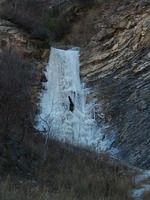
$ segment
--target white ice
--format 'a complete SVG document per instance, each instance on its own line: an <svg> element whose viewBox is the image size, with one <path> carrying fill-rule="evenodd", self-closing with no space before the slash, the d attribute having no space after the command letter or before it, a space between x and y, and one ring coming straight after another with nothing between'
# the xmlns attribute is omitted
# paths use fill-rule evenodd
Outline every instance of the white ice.
<svg viewBox="0 0 150 200"><path fill-rule="evenodd" d="M150 191L150 184L142 184L143 181L146 181L150 179L150 170L144 170L146 171L141 171L141 173L137 176L136 177L134 181L136 185L137 184L141 186L137 189L134 189L132 195L134 198L139 198L137 199L141 198L144 193L145 192Z"/></svg>
<svg viewBox="0 0 150 200"><path fill-rule="evenodd" d="M95 100L89 104L86 103L86 97L89 92L89 90L82 87L80 80L80 72L79 53L79 49L75 48L70 50L62 50L54 48L51 48L50 58L47 67L46 76L48 80L45 85L45 89L42 94L40 106L41 106L41 112L40 116L38 129L47 133L50 137L54 137L59 140L68 142L76 145L87 146L94 148L99 151L101 149L106 150L111 142L106 139L102 140L103 136L103 129L98 127L95 118L94 108ZM69 97L74 105L73 111L70 111L70 102Z"/></svg>

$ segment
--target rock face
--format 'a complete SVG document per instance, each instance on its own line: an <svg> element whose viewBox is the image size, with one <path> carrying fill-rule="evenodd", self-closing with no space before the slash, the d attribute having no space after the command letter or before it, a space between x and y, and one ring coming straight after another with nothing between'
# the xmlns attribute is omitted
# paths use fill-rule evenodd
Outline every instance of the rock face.
<svg viewBox="0 0 150 200"><path fill-rule="evenodd" d="M43 61L47 59L46 54L47 53L45 53L47 49L42 48L42 44L36 40L31 39L29 35L25 33L18 28L17 29L16 25L8 21L0 19L0 49L11 49L16 51L22 55L25 58L29 60L35 60L39 61L43 60Z"/></svg>
<svg viewBox="0 0 150 200"><path fill-rule="evenodd" d="M81 58L82 62L81 67L81 75L84 83L91 89L91 93L88 99L97 98L97 103L102 106L97 106L97 119L98 123L107 123L116 131L116 140L112 145L119 148L119 152L118 156L129 163L142 168L150 168L150 48L150 7L148 1L128 1L128 3L119 6L114 4L97 9L93 15L89 14L84 26L84 35L90 29L92 34L82 41L84 44L81 49ZM101 112L103 112L105 117L101 118ZM82 36L83 32L80 32L82 39L87 36Z"/></svg>

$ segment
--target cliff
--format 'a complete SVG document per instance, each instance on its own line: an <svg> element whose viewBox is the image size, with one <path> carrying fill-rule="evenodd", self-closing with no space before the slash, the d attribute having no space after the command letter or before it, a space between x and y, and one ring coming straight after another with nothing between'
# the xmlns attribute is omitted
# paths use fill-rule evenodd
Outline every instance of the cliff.
<svg viewBox="0 0 150 200"><path fill-rule="evenodd" d="M150 45L150 3L147 1L125 1L121 3L112 1L112 3L108 2L96 8L89 10L84 19L74 26L73 35L68 35L68 40L73 41L75 45L81 45L81 76L86 88L90 88L91 92L89 96L90 100L96 97L98 106L96 108L97 116L97 120L99 124L105 123L110 125L111 129L113 129L116 135L116 139L112 146L118 148L119 152L118 156L129 163L139 167L146 168L150 168L150 114L150 73L149 69L150 65L150 53L149 49ZM109 139L111 132L108 127L108 129L106 132Z"/></svg>

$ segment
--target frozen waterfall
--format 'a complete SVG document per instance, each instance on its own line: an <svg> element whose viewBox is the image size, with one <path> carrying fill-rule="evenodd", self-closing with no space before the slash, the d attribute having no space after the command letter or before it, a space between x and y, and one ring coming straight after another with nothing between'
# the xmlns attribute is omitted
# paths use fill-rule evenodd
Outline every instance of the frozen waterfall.
<svg viewBox="0 0 150 200"><path fill-rule="evenodd" d="M45 89L43 92L40 105L42 112L40 115L39 125L39 129L46 132L50 137L54 137L62 141L66 141L73 144L77 145L88 146L92 147L97 148L101 145L103 135L101 129L98 129L96 122L94 118L95 115L94 110L94 101L89 104L86 103L86 95L88 94L88 90L83 88L80 81L79 69L80 65L79 60L79 50L76 48L69 50L62 50L54 48L51 48L50 58L47 67L46 76L48 81L44 85ZM104 141L104 145L108 146L108 142Z"/></svg>

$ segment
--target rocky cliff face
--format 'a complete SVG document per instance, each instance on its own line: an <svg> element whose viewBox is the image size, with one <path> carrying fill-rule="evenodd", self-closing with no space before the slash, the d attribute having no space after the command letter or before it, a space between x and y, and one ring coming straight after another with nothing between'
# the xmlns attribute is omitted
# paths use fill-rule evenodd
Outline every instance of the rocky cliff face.
<svg viewBox="0 0 150 200"><path fill-rule="evenodd" d="M120 158L136 166L146 168L150 168L150 95L150 30L150 6L148 1L129 1L121 5L122 4L115 3L104 5L94 10L90 10L83 22L82 20L82 29L75 27L74 32L75 35L80 35L81 39L77 38L82 47L81 48L81 74L83 82L91 89L91 93L88 99L97 98L97 103L102 106L97 106L97 119L98 123L105 123L109 124L116 134L116 140L113 144L114 147L118 147L120 151L118 155ZM109 129L108 132L108 138L109 136Z"/></svg>

